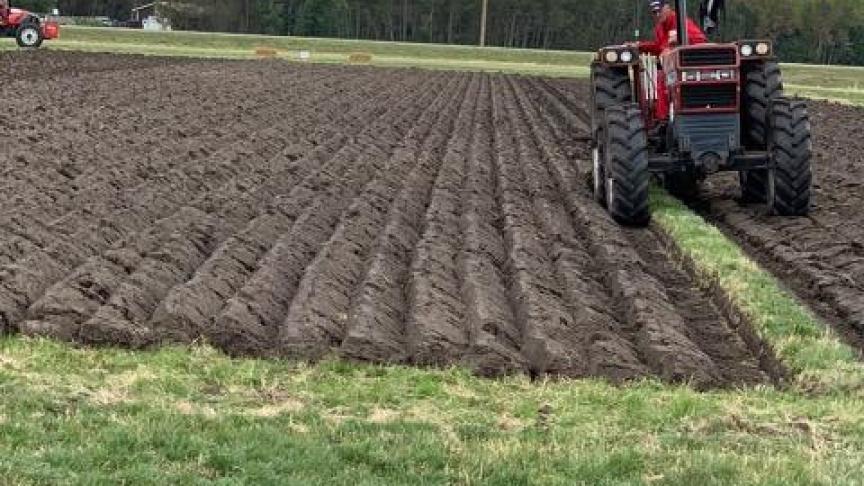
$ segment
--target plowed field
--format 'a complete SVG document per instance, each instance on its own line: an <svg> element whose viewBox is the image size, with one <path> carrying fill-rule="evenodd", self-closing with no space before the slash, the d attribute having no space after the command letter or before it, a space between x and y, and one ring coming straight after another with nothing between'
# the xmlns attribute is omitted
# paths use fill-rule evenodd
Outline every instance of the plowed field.
<svg viewBox="0 0 864 486"><path fill-rule="evenodd" d="M769 355L715 296L699 290L654 230L632 231L619 228L591 201L580 173L588 156L583 83L495 75L296 65L277 62L182 61L40 52L27 57L3 55L20 66L1 75L0 93L11 102L1 120L7 147L0 155L0 326L8 332L54 337L79 343L143 347L168 342L206 341L232 354L313 359L334 355L356 360L433 365L464 364L486 376L520 371L534 375L601 376L617 380L648 376L709 386L764 382L777 377Z"/></svg>

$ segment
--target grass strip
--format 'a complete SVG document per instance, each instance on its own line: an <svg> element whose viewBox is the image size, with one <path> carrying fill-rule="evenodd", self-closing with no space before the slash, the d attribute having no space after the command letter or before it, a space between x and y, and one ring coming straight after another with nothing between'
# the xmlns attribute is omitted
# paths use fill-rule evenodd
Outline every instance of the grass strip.
<svg viewBox="0 0 864 486"><path fill-rule="evenodd" d="M469 72L495 72L511 74L529 74L553 77L588 77L588 67L584 65L573 66L502 61L442 58L429 58L421 59L393 56L374 56L370 61L362 64L381 67L409 67L436 70L445 70ZM254 50L230 49L219 49L204 47L174 46L170 45L99 42L100 43L66 40L61 40L45 46L51 50L171 56L201 58L236 59L258 59ZM309 63L338 64L349 64L349 53L316 52L309 59ZM280 51L274 58L290 62L300 62L290 52Z"/></svg>
<svg viewBox="0 0 864 486"><path fill-rule="evenodd" d="M786 93L796 96L835 102L843 104L858 106L864 106L864 90L856 88L839 88L815 86L807 86L798 84L786 83L784 86Z"/></svg>
<svg viewBox="0 0 864 486"><path fill-rule="evenodd" d="M619 387L595 380L532 382L521 376L487 381L459 369L433 370L327 362L314 365L227 357L206 346L138 352L114 349L79 349L64 343L18 337L0 338L0 483L24 484L202 484L441 484L655 484L662 485L763 484L854 484L864 476L864 422L861 395L805 395L764 387L701 393L683 386L667 386L648 380Z"/></svg>
<svg viewBox="0 0 864 486"><path fill-rule="evenodd" d="M655 188L652 198L654 217L660 228L670 236L686 259L691 262L701 284L720 288L751 323L760 337L772 346L782 360L796 375L797 384L808 389L817 386L822 390L857 389L864 387L864 368L856 352L840 340L838 336L784 289L775 278L747 257L744 251L719 230L662 190Z"/></svg>
<svg viewBox="0 0 864 486"><path fill-rule="evenodd" d="M132 44L195 49L256 51L260 47L292 52L307 49L313 54L341 54L362 53L389 58L410 58L419 61L426 59L440 59L570 66L586 66L593 54L583 52L530 49L518 49L439 44L391 42L327 38L313 38L289 36L277 36L180 31L170 32L152 32L131 29L76 27L69 26L62 29L60 42L68 41L82 43Z"/></svg>

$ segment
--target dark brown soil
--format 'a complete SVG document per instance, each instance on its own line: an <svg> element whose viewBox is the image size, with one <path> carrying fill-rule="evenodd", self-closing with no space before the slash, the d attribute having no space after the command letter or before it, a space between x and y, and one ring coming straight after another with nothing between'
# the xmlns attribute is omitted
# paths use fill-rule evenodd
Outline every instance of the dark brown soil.
<svg viewBox="0 0 864 486"><path fill-rule="evenodd" d="M699 289L653 231L621 230L587 195L582 176L587 153L583 85L576 83L496 75L295 65L271 61L247 62L184 61L46 53L12 60L23 77L0 85L3 95L22 97L2 119L5 139L20 141L0 154L0 328L29 335L49 336L79 343L144 347L169 342L207 341L231 354L316 359L331 355L357 360L439 366L465 364L483 375L518 373L625 380L647 376L704 387L749 384L773 380L777 374L760 363L760 346L746 340L710 294ZM39 71L39 83L26 79Z"/></svg>

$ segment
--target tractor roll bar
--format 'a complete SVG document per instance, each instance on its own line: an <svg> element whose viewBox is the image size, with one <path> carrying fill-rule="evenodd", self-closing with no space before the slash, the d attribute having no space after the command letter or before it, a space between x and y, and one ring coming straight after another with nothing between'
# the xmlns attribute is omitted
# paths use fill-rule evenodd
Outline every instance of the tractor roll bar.
<svg viewBox="0 0 864 486"><path fill-rule="evenodd" d="M677 21L677 25L679 44L681 46L689 46L689 37L687 29L687 4L686 0L675 0Z"/></svg>

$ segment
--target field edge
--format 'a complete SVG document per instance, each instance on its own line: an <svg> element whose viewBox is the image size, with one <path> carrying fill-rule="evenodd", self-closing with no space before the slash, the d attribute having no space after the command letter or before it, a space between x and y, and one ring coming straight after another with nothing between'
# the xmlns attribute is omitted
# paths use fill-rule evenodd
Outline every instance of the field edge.
<svg viewBox="0 0 864 486"><path fill-rule="evenodd" d="M778 280L747 256L742 249L719 230L676 199L656 188L651 196L655 223L674 243L682 258L682 262L706 289L719 289L764 342L768 343L793 374L791 386L801 389L839 392L843 389L856 389L864 385L864 367L857 352L842 341L834 331L780 284Z"/></svg>

